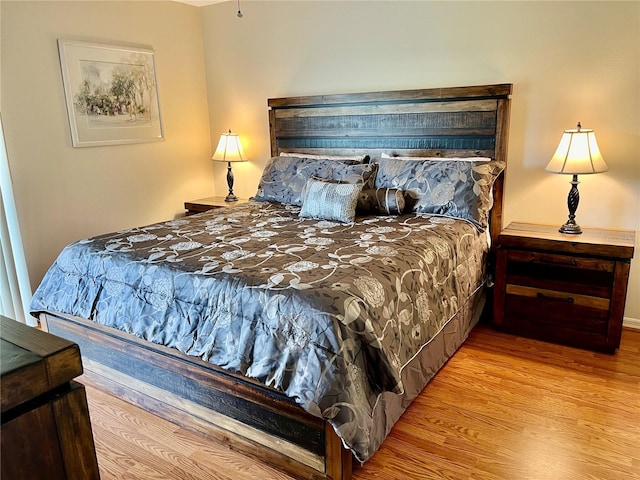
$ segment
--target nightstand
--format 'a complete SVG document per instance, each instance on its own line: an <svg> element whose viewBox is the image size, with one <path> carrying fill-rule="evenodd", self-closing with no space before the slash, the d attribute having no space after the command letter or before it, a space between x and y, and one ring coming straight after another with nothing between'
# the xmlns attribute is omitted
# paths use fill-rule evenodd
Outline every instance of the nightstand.
<svg viewBox="0 0 640 480"><path fill-rule="evenodd" d="M557 227L524 223L512 223L498 236L493 320L497 329L520 335L584 348L612 353L619 347L630 265L634 250L635 232L587 228L579 235L560 234Z"/></svg>
<svg viewBox="0 0 640 480"><path fill-rule="evenodd" d="M248 203L248 199L239 199L235 202L226 202L224 196L213 196L196 200L185 202L186 215L190 215L206 211L217 208L232 207Z"/></svg>

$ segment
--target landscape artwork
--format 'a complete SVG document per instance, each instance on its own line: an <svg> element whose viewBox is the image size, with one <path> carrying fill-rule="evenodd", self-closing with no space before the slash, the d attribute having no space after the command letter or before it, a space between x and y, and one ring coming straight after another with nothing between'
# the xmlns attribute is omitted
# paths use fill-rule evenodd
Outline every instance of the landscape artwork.
<svg viewBox="0 0 640 480"><path fill-rule="evenodd" d="M158 97L154 54L153 49L118 46L65 40L59 39L58 44L73 147L95 146L144 142L161 140L163 136Z"/></svg>

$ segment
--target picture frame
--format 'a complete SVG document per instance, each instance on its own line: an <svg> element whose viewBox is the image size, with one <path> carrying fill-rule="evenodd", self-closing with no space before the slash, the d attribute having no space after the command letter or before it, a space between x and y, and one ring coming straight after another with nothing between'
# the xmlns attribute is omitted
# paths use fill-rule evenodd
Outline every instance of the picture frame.
<svg viewBox="0 0 640 480"><path fill-rule="evenodd" d="M114 45L63 39L58 39L58 45L67 110L73 147L87 147L159 141L164 139L157 84L155 53L152 48Z"/></svg>

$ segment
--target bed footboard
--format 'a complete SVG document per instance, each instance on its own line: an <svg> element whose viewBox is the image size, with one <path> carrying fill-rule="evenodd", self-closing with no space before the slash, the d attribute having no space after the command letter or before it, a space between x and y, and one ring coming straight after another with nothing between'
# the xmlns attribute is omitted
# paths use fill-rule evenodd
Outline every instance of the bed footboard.
<svg viewBox="0 0 640 480"><path fill-rule="evenodd" d="M43 314L41 319L47 323L49 332L73 341L80 346L85 373L89 381L100 388L161 417L223 443L233 449L266 462L300 479L351 480L352 456L328 423L309 414L284 395L243 377L231 374L201 360L187 356L168 348L146 342L127 334L80 318Z"/></svg>

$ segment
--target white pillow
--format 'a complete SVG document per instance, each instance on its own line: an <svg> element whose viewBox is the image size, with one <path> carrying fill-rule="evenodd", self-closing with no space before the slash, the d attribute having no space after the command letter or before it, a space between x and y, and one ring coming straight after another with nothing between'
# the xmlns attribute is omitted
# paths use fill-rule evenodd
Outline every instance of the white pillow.
<svg viewBox="0 0 640 480"><path fill-rule="evenodd" d="M401 156L393 156L386 153L382 153L380 158L387 159L393 158L397 160L422 161L426 160L441 161L464 161L483 162L487 162L492 160L492 158L486 157L423 157Z"/></svg>
<svg viewBox="0 0 640 480"><path fill-rule="evenodd" d="M304 158L317 159L340 160L350 160L354 161L363 162L368 155L335 155L315 154L311 154L303 152L281 152L279 156L284 157L291 157Z"/></svg>

